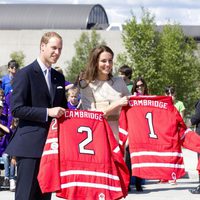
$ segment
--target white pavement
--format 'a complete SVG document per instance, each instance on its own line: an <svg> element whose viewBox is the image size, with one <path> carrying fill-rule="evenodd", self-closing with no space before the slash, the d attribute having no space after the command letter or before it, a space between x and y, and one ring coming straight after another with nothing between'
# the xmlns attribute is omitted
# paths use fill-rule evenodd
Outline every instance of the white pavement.
<svg viewBox="0 0 200 200"><path fill-rule="evenodd" d="M191 194L188 190L188 189L196 187L198 184L198 174L196 170L197 162L197 157L196 153L189 150L183 149L184 158L186 171L188 172L188 176L178 180L176 185L171 185L167 183L163 184L158 184L157 180L146 181L146 183L144 186L144 192L140 193L136 192L133 187L133 191L129 193L126 199L127 200L200 200L200 194ZM0 200L14 200L14 193L7 191L0 191ZM62 199L56 197L54 193L52 199L53 200L60 200Z"/></svg>

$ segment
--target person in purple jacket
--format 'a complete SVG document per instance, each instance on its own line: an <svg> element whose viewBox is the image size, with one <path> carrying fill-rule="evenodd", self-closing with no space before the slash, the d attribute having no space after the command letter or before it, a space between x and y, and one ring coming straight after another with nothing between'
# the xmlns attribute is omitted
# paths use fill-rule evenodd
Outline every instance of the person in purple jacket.
<svg viewBox="0 0 200 200"><path fill-rule="evenodd" d="M3 113L7 116L8 120L8 125L6 125L10 128L13 118L11 111L10 103L11 93L12 95L12 90L5 96L4 107L4 112Z"/></svg>
<svg viewBox="0 0 200 200"><path fill-rule="evenodd" d="M67 92L67 108L70 109L76 109L74 110L80 109L81 102L80 97L79 90L76 86L72 86L74 87L68 89Z"/></svg>
<svg viewBox="0 0 200 200"><path fill-rule="evenodd" d="M3 103L3 115L7 116L8 120L8 122L7 127L10 128L12 121L13 117L11 113L10 102L10 100L12 91L11 89L7 95L4 94L4 90L0 88L0 101L4 102Z"/></svg>
<svg viewBox="0 0 200 200"><path fill-rule="evenodd" d="M15 189L15 167L11 162L10 156L6 153L4 152L8 144L13 132L12 131L8 126L8 121L7 116L3 114L3 103L4 102L0 101L0 156L2 156L4 164L5 174L3 183L1 187L5 188L3 189L9 189L9 187L11 191L14 191Z"/></svg>

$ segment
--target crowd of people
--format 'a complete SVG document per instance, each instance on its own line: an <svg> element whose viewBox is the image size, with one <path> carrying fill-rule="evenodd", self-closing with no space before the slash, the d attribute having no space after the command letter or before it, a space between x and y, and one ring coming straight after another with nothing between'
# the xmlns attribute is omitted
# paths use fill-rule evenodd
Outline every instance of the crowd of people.
<svg viewBox="0 0 200 200"><path fill-rule="evenodd" d="M0 139L0 155L4 164L4 168L5 172L4 179L2 184L2 188L9 189L11 190L9 191L15 191L16 183L16 175L15 177L16 166L15 164L11 162L11 158L5 151L10 139L12 136L18 124L18 119L13 117L11 113L10 104L10 99L12 91L12 83L13 79L17 72L19 68L19 67L18 63L14 60L12 60L8 62L8 74L2 77L2 81L0 91L0 130L1 134Z"/></svg>
<svg viewBox="0 0 200 200"><path fill-rule="evenodd" d="M130 95L138 96L143 95L149 95L147 84L144 77L137 77L132 81L132 76L133 72L131 67L124 65L119 68L119 76L112 76L114 53L108 46L102 45L94 48L90 53L88 61L85 70L77 78L76 82L73 84L65 80L62 70L58 67L53 68L52 65L56 63L61 54L63 41L61 36L55 32L47 32L42 37L40 43L40 52L38 58L29 65L19 70L19 66L15 60L11 60L8 64L8 74L2 78L2 89L0 89L0 156L2 156L4 162L5 174L3 186L9 187L10 191L15 191L15 200L51 199L51 193L42 194L37 179L40 161L44 145L47 137L48 131L52 118L60 118L65 112L65 108L97 111L101 111L111 128L117 142L119 142L119 117L121 108L127 105L129 100ZM185 109L183 102L179 101L175 98L176 93L174 87L168 86L164 89L164 94L172 97L174 105L183 117ZM196 110L195 114L191 119L191 124L197 126L196 132L199 133L200 115L199 101L196 105ZM139 177L134 177L134 183L137 191L143 192L142 184L146 181ZM127 143L125 157L126 163L131 175L131 162L128 143ZM199 186L190 192L200 195L200 188ZM17 179L16 176L16 166L17 168ZM132 178L129 183L132 184Z"/></svg>

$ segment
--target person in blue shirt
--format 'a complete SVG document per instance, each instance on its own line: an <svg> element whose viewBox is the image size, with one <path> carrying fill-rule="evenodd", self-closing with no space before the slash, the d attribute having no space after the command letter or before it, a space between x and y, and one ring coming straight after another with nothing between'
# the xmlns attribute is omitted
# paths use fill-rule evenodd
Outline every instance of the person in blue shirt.
<svg viewBox="0 0 200 200"><path fill-rule="evenodd" d="M17 71L19 67L19 65L16 60L12 60L8 62L8 74L2 77L2 88L4 91L5 97L12 89L12 87L11 82L13 78L17 72Z"/></svg>

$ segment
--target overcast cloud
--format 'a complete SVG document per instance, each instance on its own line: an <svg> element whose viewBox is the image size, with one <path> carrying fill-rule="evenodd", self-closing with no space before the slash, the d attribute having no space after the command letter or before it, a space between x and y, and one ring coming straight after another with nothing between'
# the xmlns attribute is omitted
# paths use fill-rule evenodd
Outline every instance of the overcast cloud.
<svg viewBox="0 0 200 200"><path fill-rule="evenodd" d="M200 25L200 0L175 0L177 1L169 0L103 0L99 1L95 0L41 0L0 0L0 3L57 3L80 4L101 4L106 11L110 23L123 23L131 17L131 10L139 21L141 14L141 6L149 10L155 17L156 23L159 25L168 23L169 21L173 23L174 22L179 23L182 25Z"/></svg>

